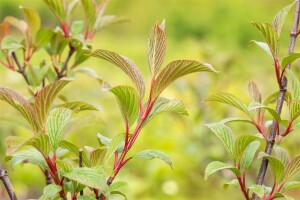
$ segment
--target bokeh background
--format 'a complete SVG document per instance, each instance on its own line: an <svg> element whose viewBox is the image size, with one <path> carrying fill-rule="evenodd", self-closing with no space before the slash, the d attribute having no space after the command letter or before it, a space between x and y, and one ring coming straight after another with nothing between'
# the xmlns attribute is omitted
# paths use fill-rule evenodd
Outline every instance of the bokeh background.
<svg viewBox="0 0 300 200"><path fill-rule="evenodd" d="M219 121L223 118L243 116L243 114L231 108L215 103L204 102L205 98L217 92L229 92L238 96L246 102L250 101L247 90L248 81L252 80L256 82L265 97L276 91L276 82L273 69L272 62L264 52L257 47L248 45L249 41L253 39L261 41L261 36L249 22L254 21L271 21L276 12L292 1L272 0L127 0L111 0L105 14L122 15L131 18L131 22L107 28L98 33L95 39L94 49L100 48L115 51L130 58L136 63L149 84L150 77L147 64L147 40L151 28L155 22L166 20L167 48L165 64L174 59L194 59L212 64L221 73L215 74L194 74L177 81L164 92L163 96L170 98L177 98L183 100L189 112L189 117L184 117L169 113L161 115L152 121L142 132L131 153L138 152L145 149L160 149L170 155L174 164L174 171L159 160L148 161L140 160L133 160L118 174L118 179L128 181L128 186L125 192L130 200L171 200L243 199L241 194L237 188L223 189L223 184L232 178L231 173L218 173L212 176L208 181L204 181L204 170L207 164L214 160L228 161L228 157L221 144L203 124ZM68 134L67 138L82 147L87 146L97 147L96 132L111 137L123 130L122 118L113 95L101 91L100 85L94 80L84 75L79 75L77 79L66 87L62 92L70 99L98 103L103 107L104 113L90 112L74 115L78 129ZM38 198L44 185L44 178L39 168L29 164L20 165L12 169L8 163L4 163L5 147L5 138L9 135L20 135L28 137L32 134L21 126L0 120L0 164L9 170L9 175L20 199ZM41 0L0 0L0 20L9 15L23 17L18 5L35 8L41 15L43 27L54 28L57 24L56 19ZM108 63L92 57L81 66L89 66L99 73L101 77L108 80L113 85L130 84L130 80L125 77L120 70ZM25 95L29 95L21 76L0 65L0 85L12 88ZM292 18L291 12L284 26L281 41L281 56L286 55ZM292 156L299 154L299 137L296 132L286 140L286 145L291 152ZM233 130L237 135L257 133L254 129L246 124L231 124ZM14 110L0 101L0 115L11 114L17 119ZM249 183L255 182L256 172L261 161L256 160L250 170ZM3 186L0 183L0 199L7 199ZM39 62L40 56L48 57L42 49L39 56L33 57L33 62ZM84 15L79 5L75 18ZM296 63L294 70L298 73L299 69ZM299 197L300 193L292 193Z"/></svg>

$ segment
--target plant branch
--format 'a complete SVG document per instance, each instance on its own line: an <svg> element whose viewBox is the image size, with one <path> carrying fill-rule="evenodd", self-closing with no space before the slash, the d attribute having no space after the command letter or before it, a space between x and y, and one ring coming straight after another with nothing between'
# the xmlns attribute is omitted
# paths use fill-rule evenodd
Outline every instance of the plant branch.
<svg viewBox="0 0 300 200"><path fill-rule="evenodd" d="M0 178L4 185L9 196L11 200L17 200L17 198L11 183L8 177L7 171L3 169L0 166Z"/></svg>
<svg viewBox="0 0 300 200"><path fill-rule="evenodd" d="M28 85L30 85L28 78L25 72L25 65L23 68L21 65L15 53L16 52L12 52L12 56L19 70L17 71L20 73L21 73L25 80Z"/></svg>
<svg viewBox="0 0 300 200"><path fill-rule="evenodd" d="M64 78L64 72L67 70L68 64L70 60L70 59L74 53L76 49L70 44L69 47L69 52L67 57L62 68L61 69L57 74L58 77L57 78L58 80L62 78L63 76Z"/></svg>
<svg viewBox="0 0 300 200"><path fill-rule="evenodd" d="M82 168L83 166L83 161L82 157L83 149L79 149L79 167ZM80 192L80 196L83 196L84 192L83 194L83 188Z"/></svg>
<svg viewBox="0 0 300 200"><path fill-rule="evenodd" d="M289 54L294 51L295 44L297 36L298 28L299 24L300 6L300 1L298 0L296 3L295 7L294 18L292 29L290 35L290 41L288 53ZM276 119L273 119L272 125L270 131L270 133L267 140L267 143L265 151L266 154L271 155L275 141L276 134L277 130L277 123ZM281 114L282 107L284 102L284 99L287 89L286 90L287 85L287 81L286 77L284 77L281 83L281 88L278 95L277 100L276 110L279 115ZM262 161L258 176L255 184L262 185L265 177L266 171L268 167L268 159L264 157ZM258 196L254 193L253 196L253 200L257 200ZM287 67L289 69L290 67L290 63Z"/></svg>

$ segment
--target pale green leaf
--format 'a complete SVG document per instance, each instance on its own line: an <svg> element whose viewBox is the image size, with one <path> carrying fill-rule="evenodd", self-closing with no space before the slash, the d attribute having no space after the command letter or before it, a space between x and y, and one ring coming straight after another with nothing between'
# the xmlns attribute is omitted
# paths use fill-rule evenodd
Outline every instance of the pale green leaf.
<svg viewBox="0 0 300 200"><path fill-rule="evenodd" d="M115 151L117 151L118 147L124 142L125 138L125 134L121 133L123 134L119 134L113 138L109 144L108 149L107 147L107 151L103 160L103 164L105 165L110 158L111 158Z"/></svg>
<svg viewBox="0 0 300 200"><path fill-rule="evenodd" d="M238 137L235 142L234 147L234 161L236 164L241 163L242 157L246 152L247 147L248 149L248 145L258 139L256 136L250 135L243 135L239 137ZM244 157L244 166L245 168L248 163L249 161L251 162L253 158L251 159L252 156L250 152L247 152L250 154L245 155L246 157ZM250 150L253 147L255 150L255 144L254 146L250 146ZM247 157L248 155L250 157ZM251 160L248 160L249 159Z"/></svg>
<svg viewBox="0 0 300 200"><path fill-rule="evenodd" d="M79 147L77 146L76 145L64 140L62 140L59 145L61 147L68 150L69 151L75 154L78 159L79 156ZM82 152L82 157L84 165L89 167L90 166L90 162L87 155L85 151Z"/></svg>
<svg viewBox="0 0 300 200"><path fill-rule="evenodd" d="M155 81L153 92L153 97L155 97L159 96L162 91L173 82L179 78L188 74L189 74L197 72L218 72L209 64L205 63L201 63L197 61L189 60L177 60L169 63L158 75Z"/></svg>
<svg viewBox="0 0 300 200"><path fill-rule="evenodd" d="M93 104L81 101L76 101L72 102L67 102L63 104L58 105L58 107L61 107L70 109L70 110L78 112L81 111L89 110L98 111L102 112L102 108L98 105L97 104Z"/></svg>
<svg viewBox="0 0 300 200"><path fill-rule="evenodd" d="M292 100L289 105L289 111L290 117L290 121L294 121L295 120L299 117L300 113L300 102L295 100Z"/></svg>
<svg viewBox="0 0 300 200"><path fill-rule="evenodd" d="M57 167L58 166L61 168L59 169L65 172L68 172L72 170L73 168L70 164L65 161L60 160L56 160Z"/></svg>
<svg viewBox="0 0 300 200"><path fill-rule="evenodd" d="M157 24L155 24L151 31L150 36L148 42L148 61L149 67L153 77L155 77L158 72L159 72L160 68L161 67L164 60L165 53L166 49L166 38L164 30Z"/></svg>
<svg viewBox="0 0 300 200"><path fill-rule="evenodd" d="M206 125L221 141L224 145L227 151L232 159L234 158L234 136L230 128L227 126L223 124L219 123L214 123L212 124L206 124Z"/></svg>
<svg viewBox="0 0 300 200"><path fill-rule="evenodd" d="M215 94L206 99L206 101L215 101L227 104L232 106L238 109L248 115L248 116L252 116L252 113L248 111L247 106L245 103L238 98L231 94L225 93L217 93L219 94Z"/></svg>
<svg viewBox="0 0 300 200"><path fill-rule="evenodd" d="M272 170L272 172L275 178L276 182L280 182L282 179L284 175L284 164L278 159L263 152L260 152L258 156L258 158L266 157L268 160Z"/></svg>
<svg viewBox="0 0 300 200"><path fill-rule="evenodd" d="M81 168L73 168L73 170L69 172L64 173L63 176L82 184L86 185L86 186L100 190L100 192L105 192L105 194L108 190L108 187L106 183L106 179L104 169L102 168L90 168L85 167Z"/></svg>
<svg viewBox="0 0 300 200"><path fill-rule="evenodd" d="M110 189L111 193L113 191L118 191L122 189L127 186L127 183L122 181L117 181L113 183L110 185Z"/></svg>
<svg viewBox="0 0 300 200"><path fill-rule="evenodd" d="M182 101L175 99L171 100L161 97L159 97L156 101L153 107L143 125L147 124L149 121L158 115L164 112L173 112L184 115L188 115L188 113L185 108L184 103L183 105Z"/></svg>
<svg viewBox="0 0 300 200"><path fill-rule="evenodd" d="M8 156L14 153L20 149L27 141L25 138L18 136L8 136L6 139L6 155Z"/></svg>
<svg viewBox="0 0 300 200"><path fill-rule="evenodd" d="M224 184L223 187L224 189L228 189L231 185L232 186L236 188L240 187L239 186L239 183L237 179L234 179Z"/></svg>
<svg viewBox="0 0 300 200"><path fill-rule="evenodd" d="M249 187L247 188L252 192L253 192L258 195L258 197L262 198L265 193L265 189L264 186L260 185L252 185Z"/></svg>
<svg viewBox="0 0 300 200"><path fill-rule="evenodd" d="M273 57L272 52L267 43L263 42L255 41L256 40L252 40L248 43L253 44L254 44L261 48L263 50L273 59Z"/></svg>
<svg viewBox="0 0 300 200"><path fill-rule="evenodd" d="M281 118L279 114L278 115L277 111L271 108L257 102L252 102L248 107L248 111L250 111L260 109L262 108L267 110L272 116L273 117L280 123L281 122Z"/></svg>
<svg viewBox="0 0 300 200"><path fill-rule="evenodd" d="M51 30L47 29L42 29L38 31L35 39L34 45L39 48L42 47L43 47L49 43L54 34L55 33Z"/></svg>
<svg viewBox="0 0 300 200"><path fill-rule="evenodd" d="M296 76L291 70L287 69L285 72L285 74L288 80L291 84L292 88L292 94L293 100L297 100L300 101L300 84L298 78Z"/></svg>
<svg viewBox="0 0 300 200"><path fill-rule="evenodd" d="M283 181L287 181L288 180L295 174L300 170L300 156L298 156L292 160L287 164L284 172Z"/></svg>
<svg viewBox="0 0 300 200"><path fill-rule="evenodd" d="M82 5L86 16L86 20L89 26L90 27L92 28L94 26L96 19L97 16L96 15L97 13L96 12L97 4L96 6L92 0L81 0Z"/></svg>
<svg viewBox="0 0 300 200"><path fill-rule="evenodd" d="M113 139L108 138L104 136L99 133L97 133L97 136L100 146L103 146L108 147L110 144L112 140ZM118 153L122 153L124 148L125 142L126 141L122 142L116 150Z"/></svg>
<svg viewBox="0 0 300 200"><path fill-rule="evenodd" d="M240 165L241 169L245 169L249 168L252 162L256 152L260 145L260 142L259 141L256 141L252 142L248 145L244 151L240 160Z"/></svg>
<svg viewBox="0 0 300 200"><path fill-rule="evenodd" d="M278 90L277 92L273 93L268 97L264 100L263 105L268 106L268 105L276 102L279 94ZM291 93L288 91L287 91L285 96L284 99L287 102L289 102L292 97Z"/></svg>
<svg viewBox="0 0 300 200"><path fill-rule="evenodd" d="M92 151L90 155L90 158L91 166L98 166L102 164L106 151L105 149L97 149L93 151Z"/></svg>
<svg viewBox="0 0 300 200"><path fill-rule="evenodd" d="M296 200L294 198L287 195L283 193L275 193L274 196L276 198L281 198L282 197L286 199L287 200Z"/></svg>
<svg viewBox="0 0 300 200"><path fill-rule="evenodd" d="M236 167L227 165L227 164L217 161L214 161L212 162L206 167L205 172L205 180L207 180L208 176L209 176L214 173L221 170L228 170L232 171L238 178L240 176L240 172Z"/></svg>
<svg viewBox="0 0 300 200"><path fill-rule="evenodd" d="M156 158L158 158L162 160L166 163L173 169L173 165L171 160L169 156L164 153L164 152L156 150L146 150L142 151L138 153L131 157L134 158L140 158L144 159L149 160Z"/></svg>
<svg viewBox="0 0 300 200"><path fill-rule="evenodd" d="M28 41L30 45L31 44L33 39L36 35L38 31L39 30L41 25L41 21L38 13L34 10L30 8L21 7L21 8L23 11L25 20L28 25L26 33L27 37L27 43Z"/></svg>
<svg viewBox="0 0 300 200"><path fill-rule="evenodd" d="M272 25L268 23L251 22L251 24L257 28L259 30L263 37L265 41L268 45L272 53L273 57L277 55L278 51L278 37Z"/></svg>
<svg viewBox="0 0 300 200"><path fill-rule="evenodd" d="M43 190L43 198L49 200L51 200L55 198L58 193L62 190L62 187L58 185L52 184L50 184L46 186Z"/></svg>
<svg viewBox="0 0 300 200"><path fill-rule="evenodd" d="M134 88L127 86L116 86L109 90L111 92L116 96L118 103L124 119L125 123L128 124L129 127L133 125L135 122L138 116L139 112L139 104L138 95L135 90Z"/></svg>
<svg viewBox="0 0 300 200"><path fill-rule="evenodd" d="M289 190L300 189L300 182L298 181L293 181L285 183L283 187L282 188L282 192L288 191Z"/></svg>
<svg viewBox="0 0 300 200"><path fill-rule="evenodd" d="M284 165L285 167L290 161L290 157L286 149L283 148L279 146L275 145L274 147L274 151L276 158L278 158Z"/></svg>
<svg viewBox="0 0 300 200"><path fill-rule="evenodd" d="M250 120L245 118L234 117L236 118L226 118L220 121L220 123L224 124L234 122L244 122L253 124L254 123Z"/></svg>
<svg viewBox="0 0 300 200"><path fill-rule="evenodd" d="M95 24L96 28L96 31L98 31L108 26L109 26L121 23L129 22L130 20L131 19L121 16L107 15L109 16L105 16L101 17L97 24Z"/></svg>
<svg viewBox="0 0 300 200"><path fill-rule="evenodd" d="M34 112L36 113L37 117L37 123L40 131L43 131L45 127L47 118L51 108L53 102L55 98L58 94L64 87L67 84L74 79L62 79L50 84L38 92L37 96L35 97Z"/></svg>
<svg viewBox="0 0 300 200"><path fill-rule="evenodd" d="M46 126L46 132L49 136L51 148L54 152L59 146L59 144L63 137L64 131L64 129L70 117L72 112L70 109L64 108L54 108L50 113L47 119Z"/></svg>
<svg viewBox="0 0 300 200"><path fill-rule="evenodd" d="M66 16L66 10L64 5L64 1L60 0L43 0L54 14L55 14L62 23L65 20Z"/></svg>
<svg viewBox="0 0 300 200"><path fill-rule="evenodd" d="M25 144L26 145L30 145L36 148L37 149L46 156L48 156L50 151L50 143L48 135L44 134L40 134L28 140Z"/></svg>
<svg viewBox="0 0 300 200"><path fill-rule="evenodd" d="M132 80L134 84L137 89L140 101L143 97L145 92L145 85L144 80L136 65L129 59L114 52L99 49L99 50L94 51L90 56L97 57L108 61L115 65L125 72L130 78Z"/></svg>
<svg viewBox="0 0 300 200"><path fill-rule="evenodd" d="M295 2L292 3L285 7L277 13L275 17L273 18L272 25L274 28L278 37L280 37L281 32L282 28L283 25L286 17L290 10L293 6Z"/></svg>

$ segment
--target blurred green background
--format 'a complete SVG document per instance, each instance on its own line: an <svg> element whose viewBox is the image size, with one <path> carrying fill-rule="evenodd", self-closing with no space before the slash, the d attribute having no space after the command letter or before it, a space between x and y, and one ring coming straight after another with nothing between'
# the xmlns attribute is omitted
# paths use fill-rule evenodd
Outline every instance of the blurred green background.
<svg viewBox="0 0 300 200"><path fill-rule="evenodd" d="M247 92L248 81L252 80L257 83L265 98L275 91L277 87L271 60L263 51L254 46L249 46L248 42L253 39L261 41L261 37L249 21L271 21L276 12L292 1L271 0L125 0L111 0L105 14L122 15L131 18L131 22L110 27L103 30L96 35L94 49L100 48L114 51L130 58L136 63L149 84L150 77L147 64L147 40L151 28L155 22L166 20L167 50L165 64L174 59L194 59L212 64L221 73L217 74L197 74L191 75L176 82L164 92L163 96L170 98L177 98L183 100L189 112L189 118L167 113L158 117L145 127L131 152L132 154L145 149L160 149L170 155L174 164L174 171L158 160L151 161L133 160L118 175L117 180L127 180L129 184L125 192L130 200L172 200L242 199L242 195L237 188L223 189L223 184L233 176L229 173L219 173L212 176L208 181L204 181L204 170L207 164L214 160L229 161L224 148L214 135L203 124L221 120L222 118L243 116L240 112L216 103L209 103L204 101L206 97L217 92L229 92L238 96L247 102L251 101ZM65 88L63 92L70 99L98 103L103 107L104 113L88 112L73 115L79 129L68 134L67 138L82 147L87 145L97 147L96 132L111 137L123 130L122 118L112 94L102 91L97 81L81 74L77 79ZM0 121L0 163L9 171L9 175L20 199L38 198L44 185L44 177L38 168L29 164L25 164L11 169L8 164L4 163L5 147L5 138L9 135L21 135L29 137L30 132L18 125ZM43 27L54 28L57 24L57 20L46 7L41 0L0 0L0 20L9 15L23 17L18 5L35 8L41 15ZM113 85L129 84L130 80L125 77L120 70L108 63L95 58L91 58L81 66L90 66ZM0 85L15 89L24 95L29 95L21 76L0 66ZM282 56L286 55L292 18L291 12L284 26L281 41L281 52ZM299 153L298 147L299 139L296 132L285 141L293 156ZM232 124L232 128L237 135L257 133L254 129L246 124ZM256 173L260 161L256 159L249 175L249 184L255 181ZM0 114L14 113L13 109L0 101ZM33 62L39 62L40 56L48 57L42 49L39 56L33 57ZM0 199L7 199L2 184L0 190ZM79 5L75 18L80 17L84 14ZM296 71L300 69L295 67Z"/></svg>

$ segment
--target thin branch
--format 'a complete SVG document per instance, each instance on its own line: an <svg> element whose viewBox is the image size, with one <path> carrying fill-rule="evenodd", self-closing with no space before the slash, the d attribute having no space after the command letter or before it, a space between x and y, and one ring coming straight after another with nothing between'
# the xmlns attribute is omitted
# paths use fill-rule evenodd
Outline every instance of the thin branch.
<svg viewBox="0 0 300 200"><path fill-rule="evenodd" d="M80 168L83 167L83 161L82 156L83 150L81 149L79 149L79 166ZM83 196L84 192L83 193L83 188L80 192L80 196Z"/></svg>
<svg viewBox="0 0 300 200"><path fill-rule="evenodd" d="M294 50L298 29L299 24L300 8L300 1L298 0L296 3L295 7L294 18L292 29L290 35L290 42L289 47L288 54L292 53ZM267 143L265 151L266 154L271 155L275 141L276 134L277 130L277 123L276 119L274 119L271 126L270 133L268 137ZM281 84L281 88L278 95L277 100L276 110L279 115L281 114L282 107L284 102L284 99L287 89L286 90L287 85L287 81L286 77L284 77ZM264 157L262 161L258 176L255 184L262 185L266 174L266 171L268 167L268 159ZM257 195L253 194L253 200L257 200L258 199ZM290 67L290 63L287 67L289 69Z"/></svg>
<svg viewBox="0 0 300 200"><path fill-rule="evenodd" d="M9 196L11 200L17 200L17 198L11 183L8 177L7 171L3 169L0 166L0 178L4 185Z"/></svg>
<svg viewBox="0 0 300 200"><path fill-rule="evenodd" d="M59 80L60 79L63 77L64 77L64 72L67 70L69 61L70 61L70 59L74 53L76 49L70 44L69 47L70 49L67 57L62 68L61 69L58 73L57 75L58 75L57 79Z"/></svg>
<svg viewBox="0 0 300 200"><path fill-rule="evenodd" d="M28 78L25 72L25 67L22 67L15 53L16 52L12 52L12 56L19 70L18 71L24 78L27 84L30 85Z"/></svg>

